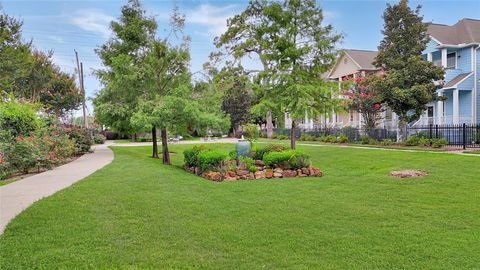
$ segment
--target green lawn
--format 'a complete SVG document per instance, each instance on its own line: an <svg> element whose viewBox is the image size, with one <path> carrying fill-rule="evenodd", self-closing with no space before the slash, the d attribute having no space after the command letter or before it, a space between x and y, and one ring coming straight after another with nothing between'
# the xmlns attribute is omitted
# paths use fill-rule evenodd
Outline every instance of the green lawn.
<svg viewBox="0 0 480 270"><path fill-rule="evenodd" d="M468 151L463 151L463 153L472 154L476 154L480 155L480 150L466 150Z"/></svg>
<svg viewBox="0 0 480 270"><path fill-rule="evenodd" d="M113 163L69 188L36 203L13 220L0 240L0 269L67 269L78 268L101 269L109 268L136 269L194 268L211 269L442 269L480 269L480 157L435 153L419 153L335 147L298 147L312 155L314 165L321 168L326 176L319 178L243 181L214 183L184 172L180 167L182 163L181 151L188 145L172 145L174 167L163 166L160 160L149 159L150 147L116 147ZM387 176L389 170L418 169L429 171L430 176L412 179L398 179ZM235 145L209 145L230 151Z"/></svg>

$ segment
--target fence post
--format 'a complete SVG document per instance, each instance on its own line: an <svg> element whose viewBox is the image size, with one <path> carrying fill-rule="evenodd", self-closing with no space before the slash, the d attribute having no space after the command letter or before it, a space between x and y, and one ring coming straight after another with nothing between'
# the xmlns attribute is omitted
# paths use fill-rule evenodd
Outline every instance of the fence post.
<svg viewBox="0 0 480 270"><path fill-rule="evenodd" d="M438 124L436 124L435 129L436 135L436 139L439 139L438 128Z"/></svg>
<svg viewBox="0 0 480 270"><path fill-rule="evenodd" d="M433 129L433 124L430 124L429 127L429 139L430 139L434 138L432 137Z"/></svg>
<svg viewBox="0 0 480 270"><path fill-rule="evenodd" d="M463 148L465 151L466 147L466 123L463 123Z"/></svg>

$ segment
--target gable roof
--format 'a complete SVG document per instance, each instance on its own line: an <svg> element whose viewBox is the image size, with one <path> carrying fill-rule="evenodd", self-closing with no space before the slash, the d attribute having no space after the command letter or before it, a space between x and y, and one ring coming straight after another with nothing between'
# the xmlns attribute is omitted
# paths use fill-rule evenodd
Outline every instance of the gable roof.
<svg viewBox="0 0 480 270"><path fill-rule="evenodd" d="M360 70L374 70L378 69L373 64L374 60L378 53L377 51L362 50L352 49L345 49L344 52L356 63Z"/></svg>
<svg viewBox="0 0 480 270"><path fill-rule="evenodd" d="M428 34L435 39L444 44L448 44L455 45L473 43L480 43L480 20L466 18L459 21L455 24L451 26L443 24L428 23Z"/></svg>
<svg viewBox="0 0 480 270"><path fill-rule="evenodd" d="M459 83L460 83L468 77L474 73L472 72L468 72L470 73L466 73L460 74L455 77L442 87L445 89L448 88L456 88Z"/></svg>

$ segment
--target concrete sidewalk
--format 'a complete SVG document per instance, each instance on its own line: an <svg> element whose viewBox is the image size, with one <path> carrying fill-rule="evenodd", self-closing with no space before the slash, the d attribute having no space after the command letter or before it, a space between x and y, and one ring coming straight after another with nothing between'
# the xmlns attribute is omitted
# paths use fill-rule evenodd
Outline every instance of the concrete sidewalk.
<svg viewBox="0 0 480 270"><path fill-rule="evenodd" d="M82 179L108 164L113 160L114 156L112 151L107 147L112 144L106 144L102 145L94 146L94 152L86 154L72 162L53 169L0 187L0 234L2 234L7 224L17 215L36 201L51 195L60 190L65 188Z"/></svg>

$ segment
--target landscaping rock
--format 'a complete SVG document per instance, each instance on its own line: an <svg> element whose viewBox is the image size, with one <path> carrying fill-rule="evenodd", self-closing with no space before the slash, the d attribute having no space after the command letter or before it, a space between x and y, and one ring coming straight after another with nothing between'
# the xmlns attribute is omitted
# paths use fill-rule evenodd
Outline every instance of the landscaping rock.
<svg viewBox="0 0 480 270"><path fill-rule="evenodd" d="M213 181L215 181L219 182L223 180L222 174L218 172L210 171L209 171L205 173L204 172L203 177Z"/></svg>
<svg viewBox="0 0 480 270"><path fill-rule="evenodd" d="M227 174L224 176L224 181L234 181L238 180L237 176L235 175L236 176L231 176Z"/></svg>
<svg viewBox="0 0 480 270"><path fill-rule="evenodd" d="M305 173L304 175L301 169L298 169L297 172L297 176L300 177L306 177L307 176Z"/></svg>
<svg viewBox="0 0 480 270"><path fill-rule="evenodd" d="M284 170L283 173L283 177L296 177L297 173L296 171L292 170Z"/></svg>
<svg viewBox="0 0 480 270"><path fill-rule="evenodd" d="M265 166L264 162L261 160L255 160L255 165L258 166L262 167Z"/></svg>
<svg viewBox="0 0 480 270"><path fill-rule="evenodd" d="M281 168L275 168L274 171L274 173L278 173L282 174L283 173L283 169Z"/></svg>
<svg viewBox="0 0 480 270"><path fill-rule="evenodd" d="M201 175L202 173L201 169L197 167L195 167L194 172L196 175Z"/></svg>
<svg viewBox="0 0 480 270"><path fill-rule="evenodd" d="M269 179L274 177L274 173L272 169L266 169L265 172L265 176L268 180Z"/></svg>
<svg viewBox="0 0 480 270"><path fill-rule="evenodd" d="M261 171L256 171L254 175L255 175L255 179L265 179L266 177L265 172Z"/></svg>
<svg viewBox="0 0 480 270"><path fill-rule="evenodd" d="M309 175L315 177L321 177L322 175L322 174L321 170L315 167L311 166L309 168Z"/></svg>
<svg viewBox="0 0 480 270"><path fill-rule="evenodd" d="M301 170L304 175L309 175L310 172L308 168L302 168Z"/></svg>
<svg viewBox="0 0 480 270"><path fill-rule="evenodd" d="M185 166L185 168L188 172L193 173L195 173L195 167L189 167Z"/></svg>
<svg viewBox="0 0 480 270"><path fill-rule="evenodd" d="M249 171L244 169L238 168L236 170L236 174L239 176L243 176L249 174Z"/></svg>
<svg viewBox="0 0 480 270"><path fill-rule="evenodd" d="M273 175L274 178L282 178L283 176L283 174L282 173L274 172Z"/></svg>

